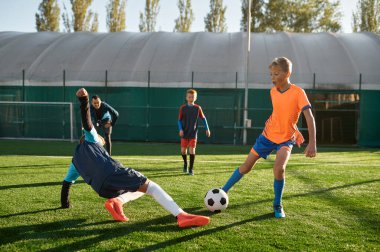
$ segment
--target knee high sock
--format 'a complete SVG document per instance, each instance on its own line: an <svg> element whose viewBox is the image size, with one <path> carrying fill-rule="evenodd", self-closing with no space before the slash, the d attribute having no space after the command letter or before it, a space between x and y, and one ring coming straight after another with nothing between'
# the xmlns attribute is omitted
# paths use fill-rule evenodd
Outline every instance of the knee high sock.
<svg viewBox="0 0 380 252"><path fill-rule="evenodd" d="M184 160L184 165L188 166L187 165L187 155L186 154L182 154L183 162Z"/></svg>
<svg viewBox="0 0 380 252"><path fill-rule="evenodd" d="M195 154L190 154L190 165L189 169L192 170L193 168L195 158Z"/></svg>
<svg viewBox="0 0 380 252"><path fill-rule="evenodd" d="M225 192L228 192L229 189L241 179L244 175L239 172L239 168L237 168L232 174L228 181L226 183L222 188Z"/></svg>
<svg viewBox="0 0 380 252"><path fill-rule="evenodd" d="M117 198L124 204L131 201L135 200L143 196L145 194L142 192L137 191L135 192L129 192L119 195Z"/></svg>
<svg viewBox="0 0 380 252"><path fill-rule="evenodd" d="M282 196L284 188L285 183L285 179L280 180L274 179L274 196L275 196L273 205L276 206L281 205L282 203Z"/></svg>
<svg viewBox="0 0 380 252"><path fill-rule="evenodd" d="M152 196L161 206L171 213L175 217L179 214L184 212L174 201L159 185L151 181L150 181L146 192L147 194Z"/></svg>
<svg viewBox="0 0 380 252"><path fill-rule="evenodd" d="M70 196L69 198L70 191L71 185L72 187L72 182L68 182L64 180L62 184L61 193L61 208L70 208Z"/></svg>

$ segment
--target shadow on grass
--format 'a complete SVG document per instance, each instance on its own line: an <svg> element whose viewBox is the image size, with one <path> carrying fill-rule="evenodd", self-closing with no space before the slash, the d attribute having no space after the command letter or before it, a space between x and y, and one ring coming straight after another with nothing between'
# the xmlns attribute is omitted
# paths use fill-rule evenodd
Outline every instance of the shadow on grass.
<svg viewBox="0 0 380 252"><path fill-rule="evenodd" d="M78 238L82 237L83 240L78 241L53 248L39 251L61 251L85 249L97 243L111 239L122 237L134 232L147 232L145 231L156 232L179 231L181 230L176 224L174 216L163 216L163 217L152 219L146 221L135 223L131 222L127 223L122 223L111 220L85 224L86 220L84 219L80 219L64 220L55 222L30 225L25 225L13 227L0 228L0 245L11 244L20 240L28 240L32 241L47 237L52 238L61 239ZM105 225L111 225L111 227L103 226ZM92 229L88 229L88 227L95 227Z"/></svg>
<svg viewBox="0 0 380 252"><path fill-rule="evenodd" d="M283 199L289 199L294 198L311 196L323 194L336 190L363 185L373 183L380 182L380 179L373 179L375 180L371 180L356 182L357 183L348 184L326 188L323 188L308 192L304 193L295 194L283 196ZM265 203L270 202L274 199L263 199L265 200L261 200L249 202L241 204L229 205L228 209L229 208L239 208L251 205Z"/></svg>
<svg viewBox="0 0 380 252"><path fill-rule="evenodd" d="M203 236L210 235L214 233L223 231L227 229L246 224L251 222L264 220L266 219L273 218L273 213L268 213L266 214L265 214L248 219L237 222L231 223L227 225L217 227L205 230L188 235L183 236L165 241L141 248L131 251L142 251L140 250L148 251L152 251L171 246L184 242L186 242Z"/></svg>
<svg viewBox="0 0 380 252"><path fill-rule="evenodd" d="M37 210L35 211L23 212L11 214L6 215L2 215L1 214L0 219L5 218L13 217L18 216L33 214L35 214L39 213L52 211L56 210L60 210L62 208L49 208L47 209Z"/></svg>
<svg viewBox="0 0 380 252"><path fill-rule="evenodd" d="M372 179L374 180L363 181L345 185L333 187L325 189L317 189L314 194L320 194L320 198L329 202L337 206L342 210L348 214L348 215L355 216L358 221L365 229L370 228L379 234L380 228L380 220L375 217L377 214L369 209L364 208L359 205L351 203L349 198L345 197L340 197L330 193L329 192L333 190L342 189L350 187L363 185L365 184L376 183L380 182L380 179ZM317 184L308 178L300 174L296 174L296 178L307 183L312 187L318 188Z"/></svg>
<svg viewBox="0 0 380 252"><path fill-rule="evenodd" d="M21 188L31 188L36 187L53 186L62 185L62 181L58 181L60 182L44 182L38 183L22 184L12 185L0 186L0 190L12 189ZM80 184L85 183L84 181L80 180L81 181L76 181L75 184Z"/></svg>
<svg viewBox="0 0 380 252"><path fill-rule="evenodd" d="M20 240L31 240L45 238L48 234L49 238L65 239L84 237L84 239L69 244L65 244L57 247L39 251L52 251L75 250L85 249L101 242L112 239L116 239L119 237L123 237L135 232L174 232L183 230L177 226L175 220L172 216L166 216L137 223L118 223L111 220L85 224L85 219L64 220L55 222L31 225L25 225L14 227L0 228L0 245L11 244ZM272 217L272 213L256 216L256 217L222 226L200 231L192 234L172 239L151 245L144 248L139 248L135 250L154 250L167 247L203 236L208 235L251 222L256 221L264 220ZM199 208L187 209L200 215L203 211L195 212ZM113 225L109 228L101 225L109 225ZM87 229L93 225L94 229ZM97 228L97 226L102 226L101 228Z"/></svg>
<svg viewBox="0 0 380 252"><path fill-rule="evenodd" d="M66 164L35 164L33 165L29 164L27 165L18 165L4 166L0 166L0 169L16 169L20 168L25 169L46 168L52 168L61 167L63 166L68 167L68 165Z"/></svg>
<svg viewBox="0 0 380 252"><path fill-rule="evenodd" d="M105 241L126 236L135 232L174 232L182 230L175 224L175 219L171 216L165 216L136 223L117 223L110 220L86 224L84 219L65 220L49 223L30 225L25 225L13 227L0 228L0 245L11 244L20 240L31 240L49 237L59 239L84 238L81 240L58 246L54 248L43 250L47 251L79 250L88 248ZM324 199L331 201L349 213L358 217L365 226L375 230L379 229L380 223L371 219L371 213L356 206L351 205L344 200L327 193L332 191L351 187L380 182L380 178L343 185L319 189L309 192L284 196L285 199L318 195ZM263 215L217 227L209 227L200 231L194 230L195 233L184 235L180 237L174 238L143 247L132 249L139 250L156 250L172 246L177 244L222 231L231 228L253 222L273 218L273 213L268 213ZM241 208L250 205L273 201L270 199L255 201L243 204L231 205L228 208ZM186 210L193 213L208 215L214 215L206 210L200 210L200 208L191 208ZM51 211L56 209L46 209L38 211L14 214L13 216ZM2 216L3 218L12 216ZM93 226L93 229L87 229Z"/></svg>

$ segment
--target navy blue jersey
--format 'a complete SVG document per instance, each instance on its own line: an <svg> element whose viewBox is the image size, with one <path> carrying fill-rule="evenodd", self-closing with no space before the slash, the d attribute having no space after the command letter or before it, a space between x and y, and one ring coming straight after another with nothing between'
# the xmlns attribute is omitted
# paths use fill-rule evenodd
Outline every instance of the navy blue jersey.
<svg viewBox="0 0 380 252"><path fill-rule="evenodd" d="M100 144L95 128L92 128L91 131L84 130L85 138L85 142L77 146L70 167L64 180L73 184L81 175L83 177L84 181L92 187L101 197L108 198L116 197L126 192L136 192L147 180L146 176L131 168L126 168L119 162L111 158Z"/></svg>
<svg viewBox="0 0 380 252"><path fill-rule="evenodd" d="M99 143L95 143L87 141L84 141L84 143L77 145L72 161L75 167L86 183L90 185L97 193L99 193L105 180L111 175L117 173L121 169L125 168L118 162L114 160L109 156L107 152Z"/></svg>
<svg viewBox="0 0 380 252"><path fill-rule="evenodd" d="M180 107L178 120L181 124L182 129L184 133L183 138L188 139L195 139L197 138L198 128L198 118L205 119L205 116L200 106L196 104L192 105L185 104Z"/></svg>
<svg viewBox="0 0 380 252"><path fill-rule="evenodd" d="M64 181L74 183L79 176L82 176L85 182L91 186L101 197L112 198L129 191L133 192L137 190L146 182L147 178L140 173L130 168L124 168L123 165L111 158L107 151L101 146L98 134L91 121L89 106L88 96L79 97L81 112L81 119L83 128L83 132L85 137L85 141L77 146L71 164Z"/></svg>

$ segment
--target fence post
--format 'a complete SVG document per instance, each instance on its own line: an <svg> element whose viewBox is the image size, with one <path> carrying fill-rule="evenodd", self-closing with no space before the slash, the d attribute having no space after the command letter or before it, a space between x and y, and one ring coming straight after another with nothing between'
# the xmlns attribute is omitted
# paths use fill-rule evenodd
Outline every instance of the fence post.
<svg viewBox="0 0 380 252"><path fill-rule="evenodd" d="M360 73L359 76L359 91L361 91L362 87L362 73Z"/></svg>
<svg viewBox="0 0 380 252"><path fill-rule="evenodd" d="M108 70L106 70L105 73L105 98L107 101L108 91Z"/></svg>
<svg viewBox="0 0 380 252"><path fill-rule="evenodd" d="M146 142L150 141L149 140L149 131L150 123L149 125L150 111L150 85L151 73L149 69L148 72L148 85L147 96L147 100L146 117Z"/></svg>
<svg viewBox="0 0 380 252"><path fill-rule="evenodd" d="M22 72L22 96L23 96L22 100L25 101L25 69L23 69ZM23 120L22 129L22 137L26 136L25 135L25 108L23 106L22 113L22 118L24 118Z"/></svg>
<svg viewBox="0 0 380 252"><path fill-rule="evenodd" d="M195 87L194 86L194 71L192 71L191 80L191 88Z"/></svg>
<svg viewBox="0 0 380 252"><path fill-rule="evenodd" d="M235 79L235 89L237 89L238 81L238 72L236 72Z"/></svg>
<svg viewBox="0 0 380 252"><path fill-rule="evenodd" d="M313 73L313 90L315 90L316 82L316 75L317 74Z"/></svg>
<svg viewBox="0 0 380 252"><path fill-rule="evenodd" d="M63 100L65 103L66 97L66 82L65 84L66 80L66 77L65 70L63 70Z"/></svg>
<svg viewBox="0 0 380 252"><path fill-rule="evenodd" d="M25 101L25 69L23 69L22 72L22 88L23 86L22 95L23 96L22 100Z"/></svg>

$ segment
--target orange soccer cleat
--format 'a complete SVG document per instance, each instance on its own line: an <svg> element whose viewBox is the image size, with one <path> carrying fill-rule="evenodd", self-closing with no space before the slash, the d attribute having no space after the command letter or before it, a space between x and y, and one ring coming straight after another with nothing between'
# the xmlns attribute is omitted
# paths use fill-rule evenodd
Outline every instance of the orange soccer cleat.
<svg viewBox="0 0 380 252"><path fill-rule="evenodd" d="M104 205L105 205L105 207L109 212L112 216L114 220L122 222L125 222L129 220L124 214L122 206L123 205L121 201L119 199L115 198L111 198L106 201Z"/></svg>
<svg viewBox="0 0 380 252"><path fill-rule="evenodd" d="M182 228L186 227L197 226L202 226L206 225L210 223L210 218L205 216L189 214L185 212L181 213L177 216L177 218L178 226Z"/></svg>

